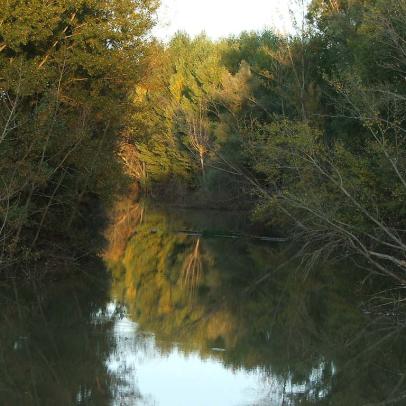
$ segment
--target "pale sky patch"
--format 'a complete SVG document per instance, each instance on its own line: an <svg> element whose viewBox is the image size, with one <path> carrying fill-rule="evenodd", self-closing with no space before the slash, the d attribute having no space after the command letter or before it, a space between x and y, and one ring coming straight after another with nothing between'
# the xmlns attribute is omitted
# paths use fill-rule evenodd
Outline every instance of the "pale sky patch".
<svg viewBox="0 0 406 406"><path fill-rule="evenodd" d="M269 28L281 33L287 33L292 31L292 26L289 11L290 0L162 0L162 5L158 14L159 22L153 34L166 41L177 31L184 31L194 36L204 31L211 39L216 39L234 34L236 35L243 31L258 31Z"/></svg>

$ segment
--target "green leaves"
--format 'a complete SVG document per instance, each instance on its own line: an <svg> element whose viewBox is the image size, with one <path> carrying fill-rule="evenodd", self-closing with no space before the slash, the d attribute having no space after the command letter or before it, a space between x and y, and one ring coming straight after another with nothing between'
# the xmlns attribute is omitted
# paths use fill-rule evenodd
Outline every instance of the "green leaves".
<svg viewBox="0 0 406 406"><path fill-rule="evenodd" d="M67 240L74 224L80 227L83 220L81 210L89 209L84 202L90 196L109 201L125 181L117 154L118 146L130 110L132 89L140 82L140 66L149 45L147 34L153 24L153 13L157 5L153 0L66 0L53 2L9 0L5 2L0 11L0 134L5 134L2 138L0 160L0 177L5 181L7 193L0 201L4 235L16 235L15 246L36 245L39 235L45 237L50 230ZM16 222L7 214L8 206L21 209L25 214Z"/></svg>

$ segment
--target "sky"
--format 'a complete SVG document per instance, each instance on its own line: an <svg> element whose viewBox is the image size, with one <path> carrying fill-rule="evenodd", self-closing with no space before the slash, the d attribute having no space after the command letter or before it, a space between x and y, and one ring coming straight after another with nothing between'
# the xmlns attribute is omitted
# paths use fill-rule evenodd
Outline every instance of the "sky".
<svg viewBox="0 0 406 406"><path fill-rule="evenodd" d="M280 32L285 33L292 30L289 15L289 0L162 0L162 5L158 14L159 23L155 30L155 35L164 40L168 40L177 30L185 31L193 36L203 31L213 39L239 33L245 30L261 30L265 28L273 28Z"/></svg>

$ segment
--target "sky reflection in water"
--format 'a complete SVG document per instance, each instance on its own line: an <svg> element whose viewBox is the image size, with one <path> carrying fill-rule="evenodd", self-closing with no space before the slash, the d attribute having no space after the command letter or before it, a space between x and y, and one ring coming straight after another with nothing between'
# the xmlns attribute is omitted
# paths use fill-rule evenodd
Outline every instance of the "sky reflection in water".
<svg viewBox="0 0 406 406"><path fill-rule="evenodd" d="M285 244L254 243L248 239L222 239L213 235L244 231L243 216L223 213L190 211L173 212L121 202L107 234L109 244L103 256L109 272L104 278L102 269L84 270L83 277L60 283L10 285L0 289L0 405L62 405L254 406L289 405L366 405L392 399L394 404L401 404L406 398L406 383L403 378L406 367L404 323L400 317L391 318L389 309L372 303L367 293L360 290L356 271L326 263L308 272L299 264L291 262L292 253ZM203 235L186 235L185 230L203 231ZM259 285L254 283L268 274Z"/></svg>

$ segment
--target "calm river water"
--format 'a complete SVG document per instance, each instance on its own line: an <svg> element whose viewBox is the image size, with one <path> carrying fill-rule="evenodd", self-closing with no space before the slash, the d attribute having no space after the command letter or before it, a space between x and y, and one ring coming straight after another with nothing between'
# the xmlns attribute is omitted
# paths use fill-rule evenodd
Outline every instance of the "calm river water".
<svg viewBox="0 0 406 406"><path fill-rule="evenodd" d="M284 243L268 243L246 238L229 238L231 234L244 234L246 214L191 211L169 211L122 202L116 209L113 224L106 233L108 241L103 258L105 264L83 271L83 275L70 281L47 283L8 283L0 289L0 405L151 405L174 406L335 405L343 406L406 404L406 360L404 324L391 305L384 305L391 297L388 291L373 299L368 294L368 281L361 287L358 279L359 271L352 266L324 264L309 270L302 261L294 258L294 251Z"/></svg>

